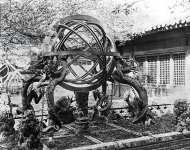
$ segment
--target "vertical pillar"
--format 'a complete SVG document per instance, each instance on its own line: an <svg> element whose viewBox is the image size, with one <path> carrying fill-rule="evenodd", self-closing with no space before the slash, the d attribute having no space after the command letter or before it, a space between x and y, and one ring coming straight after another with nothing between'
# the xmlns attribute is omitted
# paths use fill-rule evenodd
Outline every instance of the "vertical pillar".
<svg viewBox="0 0 190 150"><path fill-rule="evenodd" d="M185 88L186 86L189 90L190 86L190 47L187 47L186 51L185 60Z"/></svg>
<svg viewBox="0 0 190 150"><path fill-rule="evenodd" d="M146 74L145 83L146 89L148 93L148 94L150 97L149 93L150 93L149 89L150 90L148 86L147 78L148 72L148 62L147 57L145 57L144 66L143 67L145 76Z"/></svg>
<svg viewBox="0 0 190 150"><path fill-rule="evenodd" d="M77 128L76 131L77 134L80 134L88 132L89 127L88 112L88 100L89 92L87 91L85 92L75 92L75 96L78 107L78 112L75 122Z"/></svg>
<svg viewBox="0 0 190 150"><path fill-rule="evenodd" d="M157 74L156 79L156 84L155 95L158 96L159 96L158 93L159 93L158 90L160 82L160 58L161 57L157 56L157 64L156 65L157 69L156 72L157 72L156 76Z"/></svg>
<svg viewBox="0 0 190 150"><path fill-rule="evenodd" d="M121 97L121 85L118 81L118 96Z"/></svg>
<svg viewBox="0 0 190 150"><path fill-rule="evenodd" d="M174 85L174 63L173 56L174 55L170 54L170 85L169 83L170 87L171 89Z"/></svg>
<svg viewBox="0 0 190 150"><path fill-rule="evenodd" d="M157 87L160 83L160 60L158 55L157 60L157 78L156 76L157 80L156 78L157 82L156 80Z"/></svg>
<svg viewBox="0 0 190 150"><path fill-rule="evenodd" d="M148 62L147 57L145 57L144 68L144 72L147 76L148 74Z"/></svg>

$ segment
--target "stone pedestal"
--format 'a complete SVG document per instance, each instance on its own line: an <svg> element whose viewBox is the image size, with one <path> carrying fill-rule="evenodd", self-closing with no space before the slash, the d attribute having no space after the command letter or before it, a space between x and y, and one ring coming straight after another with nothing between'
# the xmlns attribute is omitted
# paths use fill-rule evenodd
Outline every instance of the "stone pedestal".
<svg viewBox="0 0 190 150"><path fill-rule="evenodd" d="M89 132L89 121L88 117L79 117L81 118L77 118L76 122L75 120L76 129L76 133L79 134L84 134Z"/></svg>
<svg viewBox="0 0 190 150"><path fill-rule="evenodd" d="M76 133L80 134L88 132L89 125L88 112L88 100L89 92L75 92L76 101L78 106L78 110L77 117L75 122L76 126L77 130L76 128Z"/></svg>

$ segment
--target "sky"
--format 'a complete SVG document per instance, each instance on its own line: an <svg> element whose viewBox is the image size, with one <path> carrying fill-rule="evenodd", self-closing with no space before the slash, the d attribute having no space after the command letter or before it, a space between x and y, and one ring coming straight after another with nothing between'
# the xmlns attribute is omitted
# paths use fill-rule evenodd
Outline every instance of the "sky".
<svg viewBox="0 0 190 150"><path fill-rule="evenodd" d="M189 11L184 9L189 6L184 6L184 7L180 5L180 2L184 1L182 0L143 0L137 4L140 9L142 6L142 11L144 11L144 13L149 13L149 17L152 19L153 23L173 23L171 22L179 20L181 19L185 19L186 16L189 15ZM178 4L178 5L176 8L175 6Z"/></svg>
<svg viewBox="0 0 190 150"><path fill-rule="evenodd" d="M143 11L148 14L149 12L150 14L147 19L150 22L146 24L149 29L149 26L154 26L160 24L164 25L167 24L174 24L174 23L179 21L180 20L184 21L187 20L187 21L189 20L190 10L190 3L185 0L184 3L180 3L184 1L182 0L144 0L147 1L143 4L147 7L143 7L148 9L144 10Z"/></svg>
<svg viewBox="0 0 190 150"><path fill-rule="evenodd" d="M135 13L135 11L129 15L126 19L127 19L129 24L133 25L132 29L132 32L140 32L144 30L148 30L152 27L157 25L174 24L174 23L179 21L180 20L184 21L185 20L190 20L190 4L189 0L103 0L104 6L108 6L113 7L119 4L124 4L125 2L132 3L136 2L133 6L133 8L137 10Z"/></svg>
<svg viewBox="0 0 190 150"><path fill-rule="evenodd" d="M106 24L105 28L109 30L114 28L115 31L119 33L128 31L130 33L136 33L143 32L149 30L153 27L160 25L171 24L173 24L180 21L180 20L185 21L185 20L190 21L190 0L100 0L98 4L105 8L104 12L105 14L107 10L113 10L112 8L116 7L119 5L123 5L126 3L131 4L135 4L131 7L136 11L132 11L127 17L125 14L121 14L119 20L117 17L111 18L110 19L108 14L105 19L105 16L95 10L86 10L87 14L93 16L97 18L102 22ZM107 26L107 24L110 20L114 23L109 26Z"/></svg>
<svg viewBox="0 0 190 150"><path fill-rule="evenodd" d="M190 10L190 8L189 3L186 1L188 0L141 0L133 6L137 8L137 12L131 13L133 14L129 15L129 19L134 19L131 21L135 21L132 23L135 24L133 31L139 31L148 30L152 27L159 25L172 24L179 21L179 20L186 21L184 20L189 20ZM183 2L184 1L184 3L180 3Z"/></svg>

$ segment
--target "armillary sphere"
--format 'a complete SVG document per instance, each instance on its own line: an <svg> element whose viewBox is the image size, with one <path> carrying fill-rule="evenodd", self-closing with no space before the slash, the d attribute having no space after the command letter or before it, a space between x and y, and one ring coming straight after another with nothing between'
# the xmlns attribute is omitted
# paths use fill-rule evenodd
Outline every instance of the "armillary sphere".
<svg viewBox="0 0 190 150"><path fill-rule="evenodd" d="M65 18L56 24L55 26L57 30L57 38L56 42L53 47L51 53L46 53L46 56L58 55L59 57L63 57L67 58L68 73L65 78L64 81L59 84L63 87L68 90L75 91L82 91L80 90L90 91L100 86L106 79L106 74L111 74L114 68L113 57L111 52L116 52L115 45L111 39L104 31L100 22L96 19L92 17L84 15L77 15L75 16L70 16ZM60 62L59 69L62 67ZM84 65L87 63L89 65Z"/></svg>

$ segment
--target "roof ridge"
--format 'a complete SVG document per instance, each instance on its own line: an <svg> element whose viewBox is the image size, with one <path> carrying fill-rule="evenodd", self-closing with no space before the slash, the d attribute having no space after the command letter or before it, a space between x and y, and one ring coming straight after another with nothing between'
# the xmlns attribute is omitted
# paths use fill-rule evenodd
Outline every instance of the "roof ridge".
<svg viewBox="0 0 190 150"><path fill-rule="evenodd" d="M167 24L169 25L165 24L165 25L162 24L151 27L151 29L149 30L147 30L143 32L137 33L133 33L130 38L132 41L132 39L136 39L146 35L148 35L159 32L165 31L169 31L171 30L180 28L190 26L190 21L186 21L185 19L185 21L179 20L179 21L172 24Z"/></svg>

